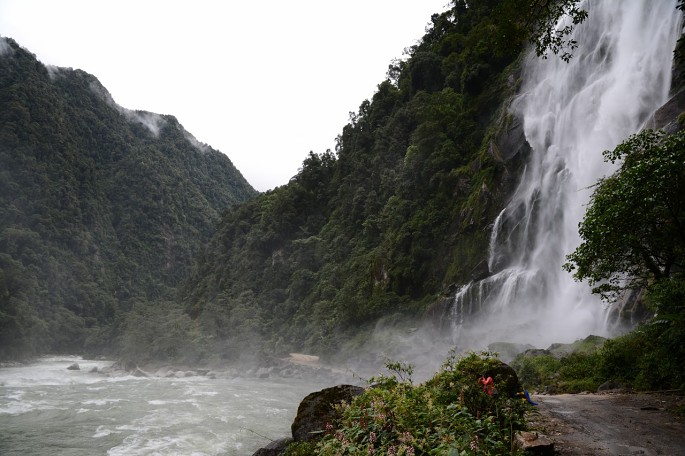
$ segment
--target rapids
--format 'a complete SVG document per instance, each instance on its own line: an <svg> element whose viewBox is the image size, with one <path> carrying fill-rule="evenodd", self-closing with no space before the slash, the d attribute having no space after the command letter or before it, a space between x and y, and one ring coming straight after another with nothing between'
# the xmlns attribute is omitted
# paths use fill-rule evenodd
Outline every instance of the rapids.
<svg viewBox="0 0 685 456"><path fill-rule="evenodd" d="M31 364L0 368L0 454L4 456L49 456L222 455L249 455L272 439L288 436L299 402L309 393L328 386L307 381L246 378L212 378L198 376L183 378L109 376L89 372L95 367L101 369L113 363L105 361L94 361L71 357L48 357ZM68 365L79 363L80 370L67 370Z"/></svg>

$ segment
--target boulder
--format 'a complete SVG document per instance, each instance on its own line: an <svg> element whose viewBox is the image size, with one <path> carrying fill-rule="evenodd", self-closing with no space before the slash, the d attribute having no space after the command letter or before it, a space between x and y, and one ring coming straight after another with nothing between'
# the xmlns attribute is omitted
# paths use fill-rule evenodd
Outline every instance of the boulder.
<svg viewBox="0 0 685 456"><path fill-rule="evenodd" d="M266 446L257 450L252 456L278 456L283 455L287 447L293 440L290 438L284 438L273 441Z"/></svg>
<svg viewBox="0 0 685 456"><path fill-rule="evenodd" d="M149 375L145 372L140 369L141 368L136 368L132 373L131 371L131 375L135 377L139 377L143 378L145 377L149 377Z"/></svg>
<svg viewBox="0 0 685 456"><path fill-rule="evenodd" d="M291 426L292 436L294 441L310 441L319 438L325 429L327 423L331 423L339 417L334 405L344 402L350 402L354 397L363 393L364 388L358 386L348 385L338 385L333 387L324 389L310 394L303 399L299 405L296 417Z"/></svg>
<svg viewBox="0 0 685 456"><path fill-rule="evenodd" d="M525 344L505 342L494 342L488 345L488 351L494 352L498 354L498 358L505 362L509 362L516 358L518 354L525 352L528 350L535 349L535 347L529 344Z"/></svg>
<svg viewBox="0 0 685 456"><path fill-rule="evenodd" d="M514 369L510 366L502 362L498 362L498 364L489 368L483 373L485 377L493 377L495 388L499 394L502 394L508 397L516 397L517 394L522 391L522 387L519 382L518 377Z"/></svg>
<svg viewBox="0 0 685 456"><path fill-rule="evenodd" d="M618 381L614 380L610 380L603 383L598 387L597 392L608 392L610 391L612 392L625 391L629 389L622 383Z"/></svg>
<svg viewBox="0 0 685 456"><path fill-rule="evenodd" d="M555 454L553 442L544 435L537 432L529 432L521 431L516 434L515 439L515 445L528 455L551 456Z"/></svg>
<svg viewBox="0 0 685 456"><path fill-rule="evenodd" d="M67 367L68 370L80 370L80 367L78 363L74 363Z"/></svg>

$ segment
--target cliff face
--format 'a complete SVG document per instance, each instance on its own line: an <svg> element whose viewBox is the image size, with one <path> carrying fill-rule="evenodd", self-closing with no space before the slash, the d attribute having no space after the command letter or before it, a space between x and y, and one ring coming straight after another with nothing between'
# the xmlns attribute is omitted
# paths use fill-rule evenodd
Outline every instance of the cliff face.
<svg viewBox="0 0 685 456"><path fill-rule="evenodd" d="M47 67L12 40L3 38L0 56L0 317L0 355L80 349L93 329L110 325L137 302L170 298L179 280L186 275L193 255L212 234L222 212L232 206L257 194L226 156L195 140L173 117L127 110L117 105L95 77L80 70Z"/></svg>

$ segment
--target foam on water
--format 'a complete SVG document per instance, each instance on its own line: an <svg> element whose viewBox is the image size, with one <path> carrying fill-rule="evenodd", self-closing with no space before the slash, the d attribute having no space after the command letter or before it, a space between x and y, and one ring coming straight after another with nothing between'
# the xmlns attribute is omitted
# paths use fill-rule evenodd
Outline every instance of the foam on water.
<svg viewBox="0 0 685 456"><path fill-rule="evenodd" d="M127 376L116 378L86 371L96 366L101 368L112 364L106 361L90 361L72 357L46 358L35 364L0 369L0 451L1 455L42 456L142 455L248 455L269 442L258 434L266 435L274 439L289 435L291 423L299 403L310 392L329 386L300 380L291 382L262 379L187 377L181 379L154 377L147 378ZM82 371L69 371L66 367L75 362L80 364Z"/></svg>

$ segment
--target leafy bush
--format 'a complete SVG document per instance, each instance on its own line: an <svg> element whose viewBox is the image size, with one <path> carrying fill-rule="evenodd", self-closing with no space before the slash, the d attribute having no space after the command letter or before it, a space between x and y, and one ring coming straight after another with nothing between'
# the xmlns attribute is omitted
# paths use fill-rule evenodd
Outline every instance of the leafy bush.
<svg viewBox="0 0 685 456"><path fill-rule="evenodd" d="M512 362L512 366L516 371L522 384L526 387L540 389L551 387L553 391L561 393L577 393L583 391L594 391L603 382L598 374L598 366L600 362L600 357L597 351L591 353L575 352L559 358L548 354L534 356L520 355Z"/></svg>
<svg viewBox="0 0 685 456"><path fill-rule="evenodd" d="M559 370L560 366L560 360L551 355L528 356L521 354L511 363L512 367L516 370L522 385L528 388L537 388L552 384L555 376Z"/></svg>
<svg viewBox="0 0 685 456"><path fill-rule="evenodd" d="M685 374L682 368L685 363L685 282L679 273L669 279L656 282L648 289L646 298L649 306L656 311L656 317L627 334L608 340L599 349L591 350L585 345L578 345L577 350L558 359L551 355L532 356L520 355L512 362L522 384L530 388L554 387L555 391L572 393L596 390L602 383L612 380L637 390L685 389Z"/></svg>
<svg viewBox="0 0 685 456"><path fill-rule="evenodd" d="M598 374L598 365L600 361L600 356L597 352L593 353L585 353L577 352L564 357L560 360L559 377L559 386L561 390L570 393L578 393L584 391L595 391L602 382Z"/></svg>
<svg viewBox="0 0 685 456"><path fill-rule="evenodd" d="M459 359L452 355L433 378L419 386L411 383L411 366L400 364L387 364L394 374L371 379L373 387L347 404L342 404L342 421L328 425L324 437L310 454L345 454L349 455L374 454L400 455L439 454L469 455L474 454L518 454L512 445L514 432L524 427L525 402L504 395L504 380L495 374L495 386L500 392L490 397L477 382L480 376L503 365L488 353L472 354ZM301 446L294 446L287 454L303 454Z"/></svg>

